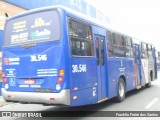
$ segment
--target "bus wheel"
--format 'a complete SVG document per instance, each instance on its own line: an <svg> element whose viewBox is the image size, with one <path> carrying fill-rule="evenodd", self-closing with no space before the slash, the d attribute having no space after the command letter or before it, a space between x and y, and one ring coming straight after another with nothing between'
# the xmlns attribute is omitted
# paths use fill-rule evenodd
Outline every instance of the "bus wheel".
<svg viewBox="0 0 160 120"><path fill-rule="evenodd" d="M151 73L149 81L146 85L147 88L151 87L151 82L153 79L153 75Z"/></svg>
<svg viewBox="0 0 160 120"><path fill-rule="evenodd" d="M125 98L125 83L123 78L120 78L118 84L118 91L116 99L117 102L120 102L124 100Z"/></svg>

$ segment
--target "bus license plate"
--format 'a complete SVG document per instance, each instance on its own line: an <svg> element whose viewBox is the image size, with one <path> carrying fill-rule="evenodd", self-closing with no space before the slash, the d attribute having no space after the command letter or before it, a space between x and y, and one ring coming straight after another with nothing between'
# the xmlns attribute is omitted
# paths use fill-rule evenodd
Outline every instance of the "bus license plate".
<svg viewBox="0 0 160 120"><path fill-rule="evenodd" d="M35 84L35 79L26 79L25 81L24 79L24 84Z"/></svg>

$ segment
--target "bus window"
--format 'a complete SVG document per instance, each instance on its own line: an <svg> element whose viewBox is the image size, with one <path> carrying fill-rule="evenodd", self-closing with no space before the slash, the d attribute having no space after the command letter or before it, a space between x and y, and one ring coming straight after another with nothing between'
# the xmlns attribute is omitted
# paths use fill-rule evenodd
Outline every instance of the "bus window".
<svg viewBox="0 0 160 120"><path fill-rule="evenodd" d="M122 37L123 36L121 36L118 34L114 33L112 34L113 38L113 52L115 57L126 57L126 52L125 43Z"/></svg>
<svg viewBox="0 0 160 120"><path fill-rule="evenodd" d="M111 33L110 31L107 31L107 35L108 45L108 53L109 57L114 57L113 54L113 43Z"/></svg>
<svg viewBox="0 0 160 120"><path fill-rule="evenodd" d="M148 57L147 44L143 43L141 43L142 52L141 50L142 54L142 58L148 58Z"/></svg>
<svg viewBox="0 0 160 120"><path fill-rule="evenodd" d="M153 54L152 45L149 45L148 43L148 54L149 58L153 58Z"/></svg>
<svg viewBox="0 0 160 120"><path fill-rule="evenodd" d="M138 57L138 47L136 46L132 49L134 49L134 61L137 65Z"/></svg>
<svg viewBox="0 0 160 120"><path fill-rule="evenodd" d="M104 41L105 40L101 39L101 57L102 65L104 65Z"/></svg>
<svg viewBox="0 0 160 120"><path fill-rule="evenodd" d="M97 64L98 66L100 63L100 62L99 59L100 61L99 54L99 39L100 38L96 37L96 52Z"/></svg>
<svg viewBox="0 0 160 120"><path fill-rule="evenodd" d="M104 38L99 36L100 37L96 37L96 55L97 61L97 65L104 65Z"/></svg>
<svg viewBox="0 0 160 120"><path fill-rule="evenodd" d="M126 57L130 57L128 58L133 57L133 54L132 49L133 51L132 44L132 39L128 37L123 38L125 39L126 43Z"/></svg>
<svg viewBox="0 0 160 120"><path fill-rule="evenodd" d="M72 55L75 56L91 56L95 55L92 53L94 53L93 44L93 40L91 34L92 36L92 31L91 26L81 22L74 20L70 19L69 23L69 27L70 37L71 45Z"/></svg>
<svg viewBox="0 0 160 120"><path fill-rule="evenodd" d="M60 22L60 18L57 11L44 11L46 12L42 12L31 14L14 19L12 19L8 22L6 24L4 39L5 39L4 44L5 47L20 45L28 44L32 43L36 43L50 41L60 40L61 35Z"/></svg>

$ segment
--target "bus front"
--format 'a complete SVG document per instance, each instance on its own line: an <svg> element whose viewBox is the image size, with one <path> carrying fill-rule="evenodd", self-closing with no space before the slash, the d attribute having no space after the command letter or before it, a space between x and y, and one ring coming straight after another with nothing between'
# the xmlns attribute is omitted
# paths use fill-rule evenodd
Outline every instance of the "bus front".
<svg viewBox="0 0 160 120"><path fill-rule="evenodd" d="M62 27L63 15L61 15L61 9L47 9L28 12L21 15L16 16L7 20L5 28L3 46L3 59L2 63L3 67L2 77L3 81L2 92L3 98L7 101L24 102L31 103L54 104L59 104L70 105L70 92L67 88L68 84L67 86L65 71L66 67L65 66L65 59L67 55L67 51L64 52L65 47L66 43L62 40L63 38L62 32L65 26Z"/></svg>

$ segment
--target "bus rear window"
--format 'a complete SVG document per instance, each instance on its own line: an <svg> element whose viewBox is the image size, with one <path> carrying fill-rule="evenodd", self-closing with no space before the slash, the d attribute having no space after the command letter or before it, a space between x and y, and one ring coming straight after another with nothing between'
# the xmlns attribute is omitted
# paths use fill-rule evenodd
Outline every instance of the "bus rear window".
<svg viewBox="0 0 160 120"><path fill-rule="evenodd" d="M59 15L57 11L43 11L45 12L41 12L18 17L14 19L9 20L6 25L5 29L4 40L4 46L10 46L28 43L32 43L32 42L36 43L39 42L59 40L60 38L60 20Z"/></svg>

